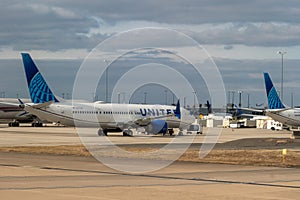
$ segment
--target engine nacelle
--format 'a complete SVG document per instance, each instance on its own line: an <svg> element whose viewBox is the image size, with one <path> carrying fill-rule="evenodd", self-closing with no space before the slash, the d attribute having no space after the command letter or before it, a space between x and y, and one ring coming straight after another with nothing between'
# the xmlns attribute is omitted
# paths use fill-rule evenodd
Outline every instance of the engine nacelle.
<svg viewBox="0 0 300 200"><path fill-rule="evenodd" d="M157 119L155 120L154 120L147 126L146 131L151 134L157 134L162 133L163 135L167 133L168 129L168 125L166 121L164 120Z"/></svg>

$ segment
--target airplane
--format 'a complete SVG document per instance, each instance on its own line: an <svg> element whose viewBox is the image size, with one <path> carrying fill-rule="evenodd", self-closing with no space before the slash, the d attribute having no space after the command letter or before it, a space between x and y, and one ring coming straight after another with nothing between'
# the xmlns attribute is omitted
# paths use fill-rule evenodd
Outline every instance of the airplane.
<svg viewBox="0 0 300 200"><path fill-rule="evenodd" d="M270 77L268 73L264 72L264 76L266 92L268 101L268 109L265 110L267 116L268 116L275 120L293 128L295 128L300 127L300 108L289 108L284 105L279 97L277 92Z"/></svg>
<svg viewBox="0 0 300 200"><path fill-rule="evenodd" d="M229 111L232 113L232 117L239 119L244 118L242 119L246 118L247 119L251 119L258 116L263 116L264 114L264 110L260 109L251 108L239 107L236 105L234 105L232 109Z"/></svg>
<svg viewBox="0 0 300 200"><path fill-rule="evenodd" d="M90 127L99 127L97 135L106 136L108 132L123 132L124 137L133 135L133 130L143 126L146 132L156 134L160 133L165 134L168 132L171 136L174 132L174 128L179 128L179 135L183 135L183 131L186 131L190 125L194 125L195 117L189 114L189 112L180 106L179 99L176 106L162 105L128 104L121 104L100 102L98 101L91 103L74 102L67 101L55 96L38 69L31 57L28 53L21 53L26 76L27 82L32 103L24 103L19 99L20 105L26 111L36 116L40 119L49 121L67 126Z"/></svg>
<svg viewBox="0 0 300 200"><path fill-rule="evenodd" d="M17 104L17 99L5 98L1 98L0 101L0 121L3 122L8 122L8 126L12 127L16 127L19 126L19 123L27 123L32 122L35 120L35 116L32 115L20 108L18 102ZM31 102L30 101L26 99L25 101L27 102Z"/></svg>

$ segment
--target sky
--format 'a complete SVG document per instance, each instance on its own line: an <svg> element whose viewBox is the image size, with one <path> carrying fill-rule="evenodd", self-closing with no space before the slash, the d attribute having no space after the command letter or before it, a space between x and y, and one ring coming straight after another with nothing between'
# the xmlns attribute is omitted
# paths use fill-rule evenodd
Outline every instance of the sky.
<svg viewBox="0 0 300 200"><path fill-rule="evenodd" d="M193 39L206 50L208 57L212 58L220 73L224 83L226 96L229 91L235 91L235 103L237 103L237 91L242 91L243 106L247 105L248 95L250 96L250 106L266 103L266 99L262 72L268 71L279 91L281 82L281 56L276 52L281 51L287 52L284 56L284 102L290 106L293 95L293 105L300 105L300 80L298 79L300 59L300 2L295 0L278 1L274 0L255 0L251 1L235 0L201 0L183 1L179 0L139 1L135 0L109 1L92 0L88 1L64 0L30 0L26 1L16 0L1 0L0 5L0 94L7 97L28 96L20 52L30 52L53 91L60 96L71 96L74 81L77 73L83 61L98 44L123 32L138 28L153 27L165 28L178 31ZM188 70L188 64L164 54L139 52L134 52L136 56L127 57L116 62L125 69L130 69L133 60L135 65L148 61L172 65L184 74L194 87L199 103L203 103L215 97L209 94L204 77L193 77L194 72ZM138 103L144 102L146 94L149 103L164 103L166 95L168 104L173 102L173 97L169 88L150 87L140 86L131 100ZM167 47L173 46L176 52L185 48L187 53L195 58L199 56L180 41L157 34L147 34L147 41L158 41ZM91 92L85 97L90 100L96 97L100 100L104 100L105 92L103 85L105 81L101 79L97 90ZM116 83L121 76L121 70L116 67L112 67L109 85ZM132 47L136 40L121 40L116 45L115 50ZM194 93L190 92L184 96L188 104L192 105L194 100ZM123 97L129 99L124 92ZM151 55L151 59L145 57Z"/></svg>

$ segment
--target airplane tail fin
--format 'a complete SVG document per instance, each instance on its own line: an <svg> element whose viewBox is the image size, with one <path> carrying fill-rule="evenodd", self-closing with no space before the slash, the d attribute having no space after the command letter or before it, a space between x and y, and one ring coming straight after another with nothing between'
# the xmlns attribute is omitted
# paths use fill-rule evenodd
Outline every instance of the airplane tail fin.
<svg viewBox="0 0 300 200"><path fill-rule="evenodd" d="M212 113L212 109L211 105L207 99L207 105L206 103L208 114L211 114Z"/></svg>
<svg viewBox="0 0 300 200"><path fill-rule="evenodd" d="M236 109L234 113L232 114L236 117L240 117L243 113L244 114L242 110L237 106L235 104L232 106Z"/></svg>
<svg viewBox="0 0 300 200"><path fill-rule="evenodd" d="M270 77L268 73L264 72L264 76L266 92L267 94L268 104L268 108L271 109L276 109L285 108L285 107L281 101L276 90Z"/></svg>
<svg viewBox="0 0 300 200"><path fill-rule="evenodd" d="M58 102L57 98L54 95L36 66L30 55L27 53L21 53L27 81L28 86L31 99L33 103L42 103L51 101Z"/></svg>
<svg viewBox="0 0 300 200"><path fill-rule="evenodd" d="M180 101L178 100L175 111L174 113L177 118L180 119L181 119L181 115L180 106Z"/></svg>

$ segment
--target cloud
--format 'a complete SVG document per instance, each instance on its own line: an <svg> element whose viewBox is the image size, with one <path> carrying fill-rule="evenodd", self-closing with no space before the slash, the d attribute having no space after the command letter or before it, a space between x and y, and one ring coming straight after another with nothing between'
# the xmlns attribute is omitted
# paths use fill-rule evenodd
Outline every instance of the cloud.
<svg viewBox="0 0 300 200"><path fill-rule="evenodd" d="M248 46L271 46L275 47L286 46L295 46L300 45L300 40L299 36L300 32L300 24L275 23L273 22L266 22L262 23L230 23L214 25L210 25L203 28L199 26L189 29L188 34L190 35L198 41L203 44L217 44L222 45L222 44L231 46L240 44Z"/></svg>
<svg viewBox="0 0 300 200"><path fill-rule="evenodd" d="M74 12L70 10L60 7L47 5L43 4L28 4L27 2L27 6L32 9L32 11L39 15L44 15L53 13L54 14L61 18L68 19L80 19L81 17Z"/></svg>
<svg viewBox="0 0 300 200"><path fill-rule="evenodd" d="M225 1L221 0L183 1L177 0L171 1L165 0L144 2L135 0L113 1L91 1L85 2L69 0L57 1L41 1L35 0L24 2L16 0L3 0L1 4L0 11L3 17L0 18L0 49L11 47L16 50L28 50L33 49L55 51L65 49L90 49L106 38L115 33L133 28L149 26L167 27L183 31L203 44L215 44L224 46L227 50L238 44L250 46L290 46L299 45L300 24L300 4L294 0L279 2L272 0L261 1L257 0L247 2L236 0Z"/></svg>
<svg viewBox="0 0 300 200"><path fill-rule="evenodd" d="M65 49L80 48L86 49L92 47L96 44L95 40L99 40L99 38L90 38L84 35L89 31L91 27L98 25L96 21L81 13L67 8L45 4L30 3L26 2L23 3L15 2L4 4L5 6L1 7L0 10L3 16L0 20L1 29L0 30L0 44L2 49L4 48L11 47L16 50L25 50L40 49L53 51Z"/></svg>
<svg viewBox="0 0 300 200"><path fill-rule="evenodd" d="M299 2L296 0L287 0L283 2L279 2L275 0L260 0L246 1L248 2L237 0L191 0L187 1L175 0L171 1L167 0L141 1L136 0L110 1L93 1L85 2L69 0L65 1L57 1L56 4L63 7L67 5L72 8L80 8L83 10L87 10L95 16L110 21L152 21L160 23L177 24L192 24L215 23L240 22L264 22L268 21L283 22L300 22L299 16L300 12L299 7Z"/></svg>

